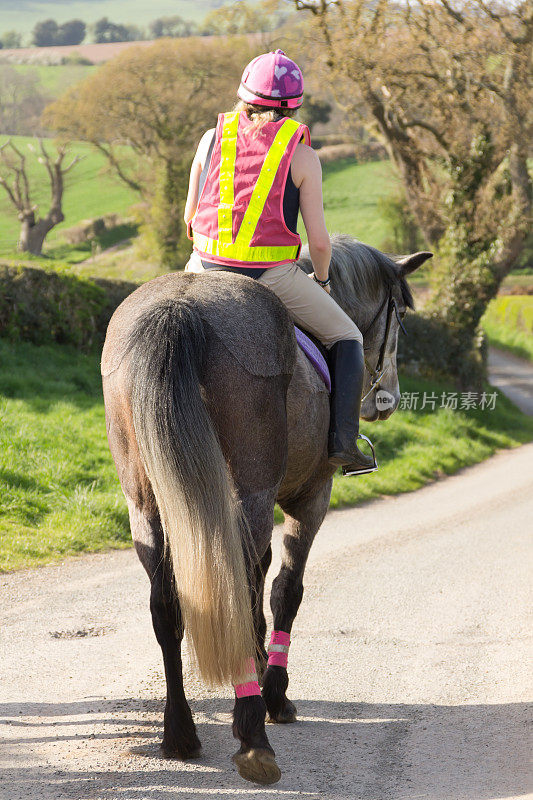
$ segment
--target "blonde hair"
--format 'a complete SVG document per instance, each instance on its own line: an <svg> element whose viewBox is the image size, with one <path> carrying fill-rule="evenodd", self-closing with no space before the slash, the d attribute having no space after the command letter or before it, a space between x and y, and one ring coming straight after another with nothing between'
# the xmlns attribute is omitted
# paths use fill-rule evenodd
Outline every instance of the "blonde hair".
<svg viewBox="0 0 533 800"><path fill-rule="evenodd" d="M249 129L252 134L252 138L256 138L260 133L263 126L268 122L273 121L277 121L285 117L293 117L297 109L291 108L275 108L252 104L239 100L235 106L233 111L244 111L252 123Z"/></svg>

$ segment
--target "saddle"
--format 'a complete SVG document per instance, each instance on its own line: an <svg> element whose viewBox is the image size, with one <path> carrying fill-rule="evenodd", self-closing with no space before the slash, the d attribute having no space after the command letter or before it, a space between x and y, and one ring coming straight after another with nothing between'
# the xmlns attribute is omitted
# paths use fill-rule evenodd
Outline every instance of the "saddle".
<svg viewBox="0 0 533 800"><path fill-rule="evenodd" d="M296 326L294 327L297 343L300 348L323 381L328 391L331 392L331 378L330 373L326 359L326 351L322 344L308 333L303 331Z"/></svg>

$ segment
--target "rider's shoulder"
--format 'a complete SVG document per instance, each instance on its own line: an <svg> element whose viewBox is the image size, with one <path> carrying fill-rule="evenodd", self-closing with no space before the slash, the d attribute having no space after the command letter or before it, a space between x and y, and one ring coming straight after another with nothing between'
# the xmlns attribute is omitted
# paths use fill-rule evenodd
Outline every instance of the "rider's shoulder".
<svg viewBox="0 0 533 800"><path fill-rule="evenodd" d="M198 145L196 155L196 160L200 162L203 168L209 148L213 135L215 132L215 128L211 128L204 133Z"/></svg>
<svg viewBox="0 0 533 800"><path fill-rule="evenodd" d="M297 145L294 152L291 163L292 169L297 171L301 176L302 178L312 173L317 173L321 171L321 164L317 152L310 146L302 142Z"/></svg>
<svg viewBox="0 0 533 800"><path fill-rule="evenodd" d="M209 129L203 134L201 141L203 141L206 139L211 139L213 134L214 134L216 129L214 127Z"/></svg>
<svg viewBox="0 0 533 800"><path fill-rule="evenodd" d="M214 128L210 128L203 134L200 140L199 144L199 148L203 146L207 143L208 144L210 143L214 133L216 129Z"/></svg>
<svg viewBox="0 0 533 800"><path fill-rule="evenodd" d="M316 164L320 165L320 161L316 150L315 150L309 145L303 142L299 142L295 149L294 156L303 163L312 164Z"/></svg>

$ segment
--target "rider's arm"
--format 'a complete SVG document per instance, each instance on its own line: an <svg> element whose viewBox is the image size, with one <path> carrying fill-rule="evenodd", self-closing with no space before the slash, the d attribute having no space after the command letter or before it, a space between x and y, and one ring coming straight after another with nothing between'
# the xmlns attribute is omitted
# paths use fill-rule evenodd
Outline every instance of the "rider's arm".
<svg viewBox="0 0 533 800"><path fill-rule="evenodd" d="M322 195L322 174L321 165L317 154L310 146L303 144L298 144L291 162L291 174L294 182L300 191L300 208L308 239L309 249L315 275L321 280L327 280L331 254L331 242L326 226L324 215Z"/></svg>
<svg viewBox="0 0 533 800"><path fill-rule="evenodd" d="M198 202L199 179L204 166L211 141L214 133L214 129L209 129L202 137L199 144L191 167L188 194L185 207L184 216L185 223L188 224L193 217L196 211Z"/></svg>

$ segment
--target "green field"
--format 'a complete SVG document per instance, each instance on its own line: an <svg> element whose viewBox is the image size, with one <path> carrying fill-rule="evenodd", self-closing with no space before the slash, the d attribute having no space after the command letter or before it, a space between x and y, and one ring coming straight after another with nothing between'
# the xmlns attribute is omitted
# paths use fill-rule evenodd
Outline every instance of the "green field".
<svg viewBox="0 0 533 800"><path fill-rule="evenodd" d="M0 35L6 30L14 30L25 34L25 44L29 44L30 34L36 22L53 17L58 23L76 18L81 19L87 23L93 23L103 16L108 16L113 22L144 26L154 19L163 16L180 15L183 19L199 21L214 8L228 3L230 0L215 1L211 0L153 0L149 3L139 0L108 0L104 3L99 0L57 0L19 0L15 3L10 0L0 0Z"/></svg>
<svg viewBox="0 0 533 800"><path fill-rule="evenodd" d="M68 64L52 66L44 65L34 65L25 64L21 65L9 65L9 67L24 75L37 75L44 94L54 98L58 97L61 94L70 86L86 78L98 68L97 66L74 64ZM0 75L2 70L2 66L0 63Z"/></svg>
<svg viewBox="0 0 533 800"><path fill-rule="evenodd" d="M482 324L490 344L508 350L521 357L533 361L533 295L510 295L498 297L491 302L482 320Z"/></svg>
<svg viewBox="0 0 533 800"><path fill-rule="evenodd" d="M131 205L139 201L139 196L108 171L106 159L90 146L82 143L75 143L71 148L71 153L83 155L83 160L66 176L63 209L65 216L65 221L52 230L45 243L45 253L57 246L61 239L61 231L83 220L98 217L108 213L126 214ZM0 188L0 256L14 255L18 238L19 226L15 210L4 193ZM45 167L38 163L36 156L28 149L28 145L36 145L33 139L26 137L11 137L17 146L24 151L28 159L30 179L36 188L34 196L37 203L46 211L49 192ZM46 140L46 146L53 153L52 140ZM9 137L0 136L0 145Z"/></svg>
<svg viewBox="0 0 533 800"><path fill-rule="evenodd" d="M341 160L323 166L323 192L326 222L330 233L344 233L349 234L372 246L380 247L391 233L377 211L379 200L395 192L398 186L398 179L390 162L374 162L358 164L353 161Z"/></svg>
<svg viewBox="0 0 533 800"><path fill-rule="evenodd" d="M0 338L0 486L0 570L45 563L70 554L126 546L130 542L126 508L107 445L99 370L99 353L86 355L66 346L37 346L27 343L9 344ZM533 439L533 420L521 414L500 394L494 411L450 411L436 407L436 411L397 411L387 423L362 426L375 442L381 465L378 473L356 479L336 478L332 499L332 507L360 502L373 497L416 489L430 480L486 458L498 448L512 446ZM450 388L404 378L401 391L440 392Z"/></svg>

